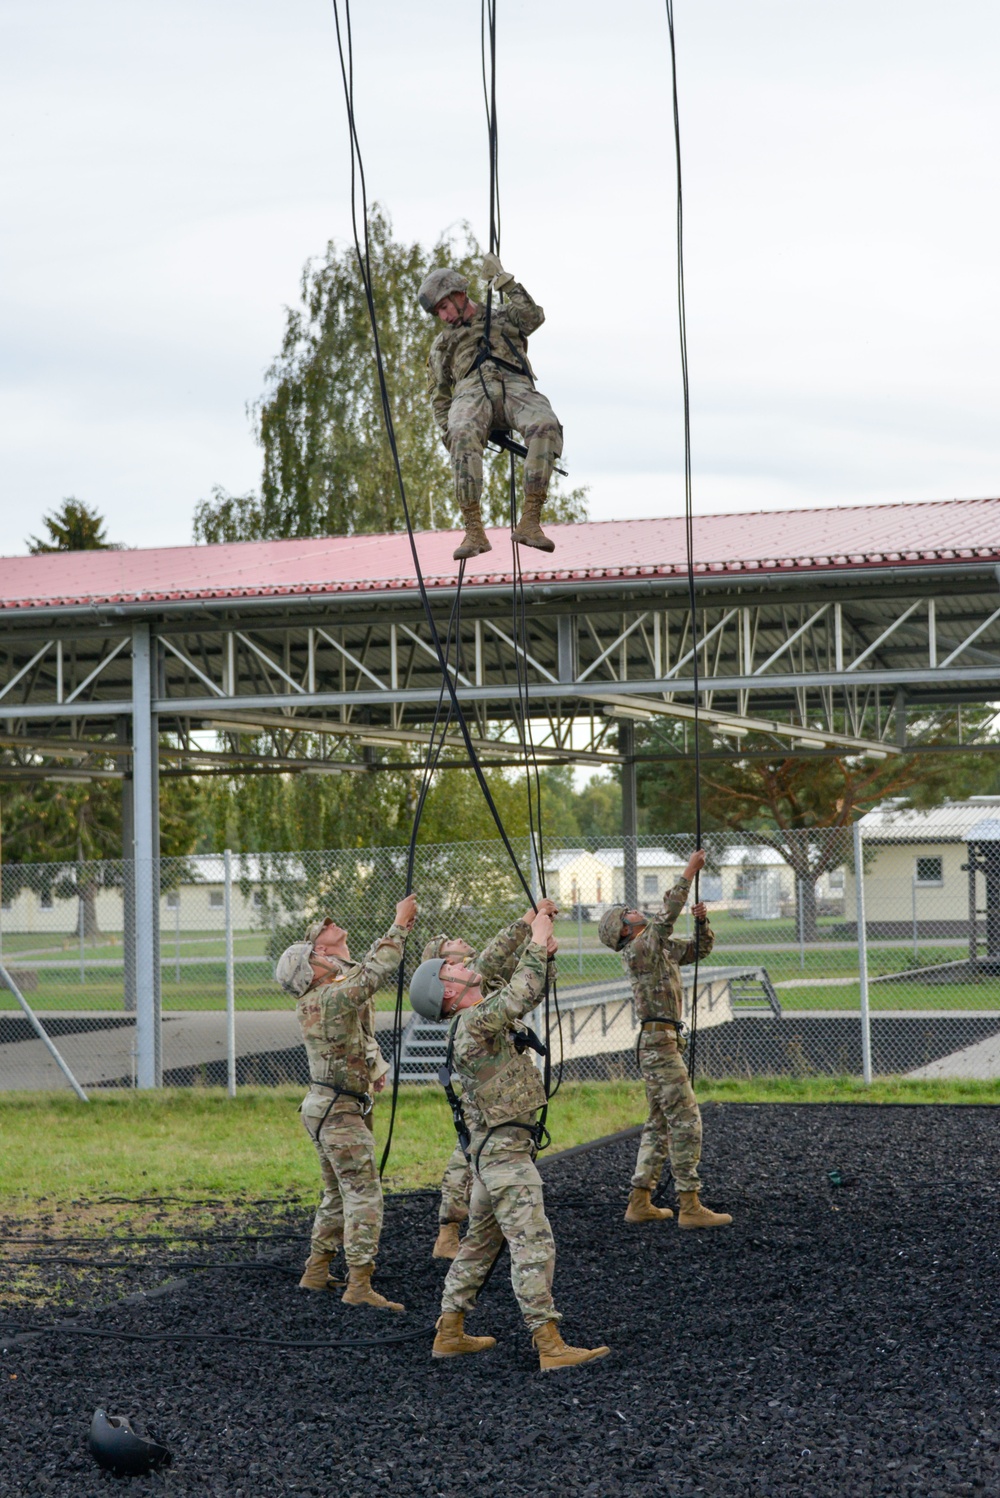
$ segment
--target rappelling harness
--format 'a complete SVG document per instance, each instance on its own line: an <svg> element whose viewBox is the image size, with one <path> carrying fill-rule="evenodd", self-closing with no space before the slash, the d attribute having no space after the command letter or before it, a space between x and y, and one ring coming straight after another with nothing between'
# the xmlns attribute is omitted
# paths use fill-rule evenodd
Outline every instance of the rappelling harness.
<svg viewBox="0 0 1000 1498"><path fill-rule="evenodd" d="M342 1096L346 1096L355 1100L359 1103L359 1113L362 1118L366 1118L372 1111L374 1100L369 1092L359 1092L327 1083L310 1079L310 1090L314 1089L333 1093L328 1106L321 1118L314 1136L314 1142L318 1142L323 1128L338 1098Z"/></svg>

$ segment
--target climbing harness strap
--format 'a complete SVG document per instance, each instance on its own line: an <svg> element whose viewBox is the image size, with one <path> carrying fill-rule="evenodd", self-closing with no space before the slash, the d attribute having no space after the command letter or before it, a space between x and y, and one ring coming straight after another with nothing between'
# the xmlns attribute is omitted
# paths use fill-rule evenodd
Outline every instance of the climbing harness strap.
<svg viewBox="0 0 1000 1498"><path fill-rule="evenodd" d="M644 1029L647 1025L662 1024L674 1027L679 1045L685 1028L683 1021L660 1016L652 1016L640 1021L635 1050L635 1057L637 1068L640 1064L640 1051Z"/></svg>
<svg viewBox="0 0 1000 1498"><path fill-rule="evenodd" d="M438 1079L443 1088L451 1110L459 1145L467 1162L470 1161L471 1135L465 1118L461 1100L455 1091L452 1082L452 1070L455 1034L459 1016L457 1015L450 1028L445 1060L438 1073Z"/></svg>
<svg viewBox="0 0 1000 1498"><path fill-rule="evenodd" d="M539 1118L532 1124L526 1124L514 1121L504 1122L490 1127L478 1147L473 1165L473 1170L476 1176L480 1176L480 1161L483 1150L490 1139L499 1129L512 1128L526 1132L532 1138L533 1148L533 1158L540 1152L549 1147L552 1138L544 1122Z"/></svg>
<svg viewBox="0 0 1000 1498"><path fill-rule="evenodd" d="M310 1085L313 1089L332 1092L333 1096L323 1120L324 1121L339 1097L344 1096L354 1099L360 1104L359 1111L362 1117L366 1117L373 1109L373 1097L367 1092L360 1092L323 1082L311 1081Z"/></svg>

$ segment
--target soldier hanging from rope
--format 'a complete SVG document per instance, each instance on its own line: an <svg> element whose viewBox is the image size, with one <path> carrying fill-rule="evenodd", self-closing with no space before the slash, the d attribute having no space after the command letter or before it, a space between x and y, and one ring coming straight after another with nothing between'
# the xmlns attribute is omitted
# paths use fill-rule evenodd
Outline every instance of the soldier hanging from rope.
<svg viewBox="0 0 1000 1498"><path fill-rule="evenodd" d="M499 932L477 956L474 948L463 940L441 933L426 943L422 953L422 963L446 958L478 973L482 979L481 992L490 994L510 982L522 951L531 938L531 924L537 912L530 907L524 916ZM468 1216L472 1184L471 1167L459 1143L450 1156L442 1179L439 1212L439 1230L432 1252L433 1258L454 1259L460 1247L459 1228ZM546 898L539 900L537 910L554 917L559 912L553 901Z"/></svg>
<svg viewBox="0 0 1000 1498"><path fill-rule="evenodd" d="M461 1079L473 1177L469 1229L446 1276L432 1357L447 1358L487 1351L495 1345L494 1337L466 1335L463 1316L472 1310L505 1240L510 1251L512 1287L537 1351L542 1371L590 1362L607 1355L608 1347L578 1348L565 1345L559 1331L560 1316L551 1297L556 1248L544 1207L542 1181L534 1162L542 1130L536 1116L546 1103L545 1088L528 1052L541 1044L523 1022L545 992L547 965L557 949L549 911L540 911L531 921L531 937L508 984L484 996L481 975L456 961L438 958L420 964L410 981L410 1001L416 1012L429 1019L453 1018L448 1063Z"/></svg>
<svg viewBox="0 0 1000 1498"><path fill-rule="evenodd" d="M717 1228L731 1224L731 1215L712 1211L700 1203L698 1170L702 1144L702 1117L681 1055L687 1044L682 1034L682 988L680 967L710 954L714 940L703 901L693 907L698 929L695 941L685 942L672 939L673 928L686 902L692 881L705 864L705 852L699 848L690 858L684 873L665 897L662 908L651 917L621 904L611 905L600 920L598 935L603 944L620 953L632 986L639 1023L638 1060L647 1095L650 1113L642 1132L625 1221L638 1224L671 1219L674 1212L650 1203L667 1156L679 1198L679 1227L687 1229Z"/></svg>
<svg viewBox="0 0 1000 1498"><path fill-rule="evenodd" d="M551 553L555 545L542 531L539 522L553 468L562 451L563 431L547 398L536 390L527 352L527 338L544 322L544 312L492 253L484 258L482 276L507 298L502 304L490 298L484 307L469 299L467 278L450 268L436 268L423 282L417 296L422 307L447 325L431 345L428 382L435 418L452 459L458 501L466 532L453 557L457 561L491 551L482 520L483 452L492 430L519 430L528 448L524 466L524 507L512 537L518 543Z"/></svg>

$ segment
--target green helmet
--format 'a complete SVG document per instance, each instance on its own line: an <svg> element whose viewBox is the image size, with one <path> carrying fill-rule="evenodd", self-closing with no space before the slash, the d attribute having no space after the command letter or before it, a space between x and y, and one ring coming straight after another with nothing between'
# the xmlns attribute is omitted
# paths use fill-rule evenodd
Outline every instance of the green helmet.
<svg viewBox="0 0 1000 1498"><path fill-rule="evenodd" d="M427 313L433 314L435 308L444 297L456 292L467 293L469 281L457 271L446 267L439 267L430 272L421 285L418 292L418 302Z"/></svg>
<svg viewBox="0 0 1000 1498"><path fill-rule="evenodd" d="M598 934L600 941L605 945L615 951L619 951L623 944L622 937L622 919L629 907L624 904L613 904L606 910L599 923Z"/></svg>
<svg viewBox="0 0 1000 1498"><path fill-rule="evenodd" d="M314 976L310 962L313 947L311 941L303 941L292 944L282 953L277 962L275 970L275 979L285 993L292 997L301 998L312 984Z"/></svg>
<svg viewBox="0 0 1000 1498"><path fill-rule="evenodd" d="M441 957L441 950L442 944L450 939L447 934L442 932L431 938L424 946L421 957L421 962L427 962Z"/></svg>
<svg viewBox="0 0 1000 1498"><path fill-rule="evenodd" d="M442 1007L444 999L444 984L440 977L440 971L447 959L435 958L423 962L416 968L410 980L409 987L410 1004L414 1011L427 1020L438 1021L442 1020Z"/></svg>

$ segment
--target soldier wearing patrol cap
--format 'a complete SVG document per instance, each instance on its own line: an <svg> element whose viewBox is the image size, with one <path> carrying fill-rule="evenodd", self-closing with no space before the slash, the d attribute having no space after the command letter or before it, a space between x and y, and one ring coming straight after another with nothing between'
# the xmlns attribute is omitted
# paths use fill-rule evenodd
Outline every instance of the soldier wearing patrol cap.
<svg viewBox="0 0 1000 1498"><path fill-rule="evenodd" d="M482 274L496 292L504 292L505 302L492 301L489 310L468 298L468 280L454 269L439 266L426 277L417 294L421 307L447 325L433 343L428 360L428 381L435 419L452 459L457 498L466 533L453 555L456 561L492 550L482 523L483 452L492 429L518 430L526 442L523 512L512 534L515 542L551 553L555 544L542 532L539 521L552 472L562 450L563 431L547 398L536 390L527 352L527 338L544 322L544 312L492 253L484 258Z"/></svg>
<svg viewBox="0 0 1000 1498"><path fill-rule="evenodd" d="M606 1355L608 1348L568 1348L559 1332L560 1316L551 1297L556 1248L544 1208L541 1178L534 1163L540 1133L536 1116L547 1100L541 1078L526 1050L538 1041L523 1020L537 1004L545 989L547 965L557 950L550 913L541 911L532 918L530 938L508 983L484 995L482 975L455 958L436 958L420 964L410 981L412 1007L427 1019L454 1017L449 1042L449 1064L461 1080L474 1179L468 1231L446 1276L432 1356L439 1359L486 1351L495 1345L494 1337L466 1335L463 1325L505 1240L510 1250L512 1287L538 1353L542 1371L589 1362Z"/></svg>
<svg viewBox="0 0 1000 1498"><path fill-rule="evenodd" d="M381 1296L370 1286L382 1223L382 1190L375 1162L374 1138L366 1122L372 1106L372 1091L381 1090L386 1070L374 1038L374 994L397 969L418 908L410 894L397 904L395 922L359 962L351 959L345 931L328 918L312 923L303 940L287 948L276 963L275 978L285 993L296 999L296 1013L308 1056L311 1085L301 1107L302 1120L319 1157L324 1193L313 1224L311 1251L299 1287L319 1291L341 1287L329 1274L329 1264L342 1245L350 1276L342 1299L346 1303L402 1311L404 1307Z"/></svg>
<svg viewBox="0 0 1000 1498"><path fill-rule="evenodd" d="M497 934L477 956L474 948L463 940L440 933L425 943L421 960L452 959L481 975L483 992L490 992L510 981L522 950L530 938L535 909L530 907L525 915ZM439 1230L432 1252L434 1258L453 1259L458 1252L460 1225L467 1219L472 1185L472 1172L461 1146L457 1144L447 1163L442 1180L438 1219ZM537 909L554 916L559 912L552 899L539 899Z"/></svg>
<svg viewBox="0 0 1000 1498"><path fill-rule="evenodd" d="M687 1229L714 1228L731 1224L731 1215L709 1211L699 1200L700 1180L698 1172L702 1141L701 1115L683 1058L681 966L710 954L714 940L703 901L692 907L697 924L696 941L672 940L673 929L687 899L691 883L706 861L701 849L693 854L682 877L664 898L662 909L650 918L620 903L607 908L599 924L599 940L620 954L632 985L640 1031L638 1058L650 1110L641 1137L625 1220L633 1224L671 1219L673 1211L652 1205L651 1198L668 1154L679 1201L678 1226Z"/></svg>

